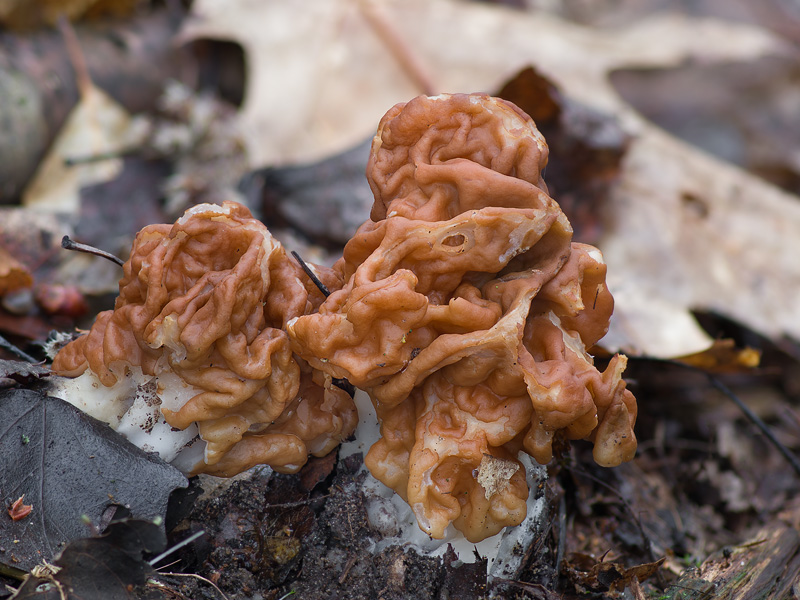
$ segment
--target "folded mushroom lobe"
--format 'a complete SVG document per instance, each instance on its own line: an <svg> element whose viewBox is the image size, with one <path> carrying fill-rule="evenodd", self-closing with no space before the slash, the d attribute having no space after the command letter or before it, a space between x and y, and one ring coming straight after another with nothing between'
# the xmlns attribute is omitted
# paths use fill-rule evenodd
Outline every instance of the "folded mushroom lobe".
<svg viewBox="0 0 800 600"><path fill-rule="evenodd" d="M289 320L317 309L325 298L267 230L243 205L227 202L220 206L202 204L189 209L174 225L147 226L137 236L127 263L114 310L101 313L89 333L66 346L56 357L52 366L58 374L74 377L86 372L110 389L134 372L137 378L155 381L160 404L160 419L175 430L196 431L203 443L201 456L181 460L180 467L189 471L231 475L257 464L269 464L285 472L299 470L309 453L325 453L353 432L356 423L354 402L330 383L331 377L315 372L293 353L285 327ZM128 401L119 397L115 411L123 415ZM337 281L332 272L324 275L329 283ZM119 425L110 414L111 426Z"/></svg>
<svg viewBox="0 0 800 600"><path fill-rule="evenodd" d="M587 351L606 333L614 302L605 284L606 267L597 248L572 242L572 229L557 203L549 197L541 175L547 161L547 145L531 119L512 104L478 93L420 97L391 109L380 122L367 167L367 177L375 198L370 218L345 247L343 258L334 267L344 285L321 305L319 312L299 317L287 324L294 350L316 368L350 381L370 394L381 422L381 436L364 459L373 475L407 499L424 531L439 538L451 523L471 540L480 540L524 519L528 492L524 473L515 457L523 449L542 464L552 460L555 437L593 440L598 464L613 465L630 459L635 451L636 403L621 377L625 357L615 357L602 374Z"/></svg>

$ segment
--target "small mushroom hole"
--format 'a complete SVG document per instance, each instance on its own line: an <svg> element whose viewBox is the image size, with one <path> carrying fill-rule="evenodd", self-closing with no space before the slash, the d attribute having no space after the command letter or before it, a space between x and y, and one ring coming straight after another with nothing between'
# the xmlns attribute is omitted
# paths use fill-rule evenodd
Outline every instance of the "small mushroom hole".
<svg viewBox="0 0 800 600"><path fill-rule="evenodd" d="M462 245L467 241L464 235L459 233L454 235L449 236L442 240L442 244L448 246L453 247L457 247Z"/></svg>

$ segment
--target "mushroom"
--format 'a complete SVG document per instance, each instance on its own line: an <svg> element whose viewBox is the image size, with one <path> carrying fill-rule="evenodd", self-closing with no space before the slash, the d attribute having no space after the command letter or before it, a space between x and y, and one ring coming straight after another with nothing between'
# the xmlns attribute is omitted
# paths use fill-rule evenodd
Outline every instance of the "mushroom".
<svg viewBox="0 0 800 600"><path fill-rule="evenodd" d="M186 472L231 476L256 464L267 464L282 472L296 472L306 461L309 453L323 455L353 431L357 418L352 399L326 376L293 355L284 327L290 319L314 311L324 298L264 226L239 204L226 202L221 206L202 204L189 209L174 225L150 225L137 234L124 274L114 310L101 313L90 331L64 347L53 360L53 371L63 376L54 392L123 433L143 448L155 451ZM332 273L318 268L320 277L333 288L338 284Z"/></svg>
<svg viewBox="0 0 800 600"><path fill-rule="evenodd" d="M634 457L637 405L621 376L627 359L618 354L601 373L587 351L605 335L614 304L605 282L606 267L598 249L572 241L572 228L540 177L547 160L547 145L531 119L512 104L478 93L419 97L391 109L380 122L366 172L375 199L370 219L360 227L333 269L315 268L315 274L333 292L326 298L247 209L234 203L194 206L173 225L148 226L137 235L114 310L100 314L90 332L69 344L55 358L53 369L65 377L58 393L186 471L230 475L260 463L284 472L297 471L310 453L323 456L353 431L357 420L353 399L333 382L342 378L368 392L380 422L381 436L364 458L371 473L409 503L423 532L440 539L451 523L474 543L524 520L529 493L522 452L544 465L552 459L556 439L590 439L597 463L611 467Z"/></svg>
<svg viewBox="0 0 800 600"><path fill-rule="evenodd" d="M547 146L531 119L512 104L478 93L420 97L391 109L379 123L366 173L376 199L370 217L346 246L343 257L334 267L344 284L321 304L317 312L291 318L286 325L294 350L313 367L337 378L345 378L369 393L381 423L381 437L370 449L364 461L373 475L408 501L423 532L440 539L451 522L471 541L479 541L525 519L528 489L517 453L525 451L542 464L551 461L555 437L592 440L596 462L610 467L631 459L635 452L636 402L621 377L626 358L616 355L603 373L597 370L587 350L605 334L614 303L605 283L605 265L598 249L571 241L572 229L557 203L549 197L540 174L547 161Z"/></svg>

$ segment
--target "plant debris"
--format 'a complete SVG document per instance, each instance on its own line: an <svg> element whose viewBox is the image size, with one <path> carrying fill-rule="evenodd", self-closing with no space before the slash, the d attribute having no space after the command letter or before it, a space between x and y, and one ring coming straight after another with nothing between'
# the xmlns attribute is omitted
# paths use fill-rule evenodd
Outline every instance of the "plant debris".
<svg viewBox="0 0 800 600"><path fill-rule="evenodd" d="M40 28L42 3L12 0L0 41L0 329L5 360L0 365L0 396L0 599L7 600L32 571L16 598L190 600L404 600L408 599L629 600L797 599L800 595L800 480L790 463L800 455L799 237L800 145L797 134L800 14L784 0L704 0L668 5L662 0L493 0L485 2L405 0L285 3L280 0L172 3L136 1L136 14L74 25L91 80L81 99L73 63L57 30ZM369 148L363 143L387 108L424 92L479 92L504 95L530 113L551 145L546 185L572 221L577 239L600 247L614 277L608 284L618 303L607 344L689 364L631 358L627 383L641 401L636 459L609 471L594 467L585 448L554 440L554 458L536 492L548 515L528 544L506 549L514 570L487 579L486 562L468 552L431 558L406 545L390 545L391 523L372 524L358 458L314 457L297 475L279 475L258 467L232 480L194 477L190 489L174 471L124 443L107 428L36 392L50 373L40 347L55 329L51 351L112 304L121 270L108 261L60 249L63 235L125 258L136 231L198 201L245 200L251 211L306 261L330 266L370 208L371 195L363 174ZM136 146L97 121L106 115L133 135L136 121L146 124ZM49 147L67 152L48 161L56 179L30 185ZM39 199L72 212L52 214L20 205L41 183ZM105 537L90 537L123 512L123 503L144 520L110 525ZM163 549L162 526L175 550L153 566L147 563ZM68 0L71 14L108 1ZM107 168L112 179L80 176ZM592 349L599 366L607 363L601 348ZM747 417L728 390L759 420Z"/></svg>
<svg viewBox="0 0 800 600"><path fill-rule="evenodd" d="M144 597L133 589L142 586L157 573L143 557L144 553L153 553L164 549L166 539L162 528L151 522L139 520L124 520L111 523L101 536L73 540L63 550L55 561L34 568L14 595L12 600L77 600L81 599L132 600Z"/></svg>
<svg viewBox="0 0 800 600"><path fill-rule="evenodd" d="M119 507L123 507L137 518L153 519L165 517L169 495L175 488L186 487L186 480L180 472L158 459L139 450L105 425L89 417L65 402L28 390L13 389L0 392L0 412L4 416L0 429L0 488L5 503L24 496L33 507L33 513L23 520L0 519L0 563L19 569L29 570L42 560L51 560L68 542L85 536L88 532L86 521L101 526L109 521Z"/></svg>

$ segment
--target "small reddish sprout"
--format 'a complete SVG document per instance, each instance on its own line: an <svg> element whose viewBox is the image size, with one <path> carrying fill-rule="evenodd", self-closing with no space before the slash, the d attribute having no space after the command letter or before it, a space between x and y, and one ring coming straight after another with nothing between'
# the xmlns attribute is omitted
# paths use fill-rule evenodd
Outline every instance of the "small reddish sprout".
<svg viewBox="0 0 800 600"><path fill-rule="evenodd" d="M23 504L24 495L14 501L8 511L9 515L13 521L19 521L27 517L32 512L33 506Z"/></svg>

